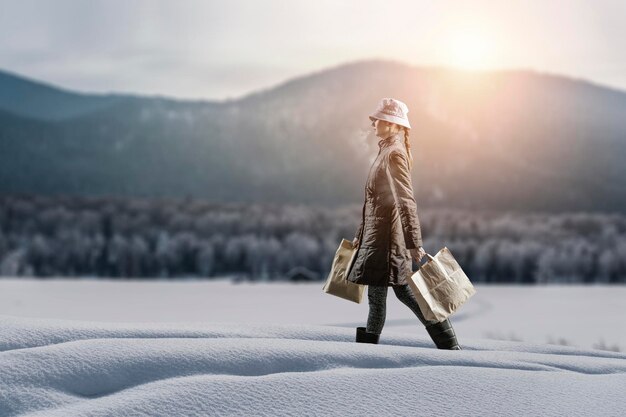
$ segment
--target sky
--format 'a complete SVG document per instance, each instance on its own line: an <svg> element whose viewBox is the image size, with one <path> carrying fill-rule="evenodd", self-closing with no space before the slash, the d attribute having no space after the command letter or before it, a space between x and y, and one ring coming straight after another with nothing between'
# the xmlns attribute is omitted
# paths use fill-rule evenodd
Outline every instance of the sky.
<svg viewBox="0 0 626 417"><path fill-rule="evenodd" d="M478 0L474 1L452 0L371 1L367 0L232 0L226 1L156 0L0 0L0 69L76 91L105 93L118 92L213 100L231 99L278 85L290 79L356 60L373 59L391 59L417 66L449 66L470 70L527 69L579 78L626 90L626 49L622 46L626 35L626 1L620 0Z"/></svg>

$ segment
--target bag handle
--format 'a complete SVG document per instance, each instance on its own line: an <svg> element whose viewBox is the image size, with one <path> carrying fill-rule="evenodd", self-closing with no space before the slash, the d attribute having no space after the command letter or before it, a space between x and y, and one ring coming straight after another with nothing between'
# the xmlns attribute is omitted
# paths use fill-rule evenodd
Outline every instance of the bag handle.
<svg viewBox="0 0 626 417"><path fill-rule="evenodd" d="M431 255L427 253L426 252L426 256L421 258L423 259L419 261L421 262L417 262L418 271L423 265L425 265L429 262L434 260L434 257ZM427 259L426 262L422 262L422 261L425 257Z"/></svg>

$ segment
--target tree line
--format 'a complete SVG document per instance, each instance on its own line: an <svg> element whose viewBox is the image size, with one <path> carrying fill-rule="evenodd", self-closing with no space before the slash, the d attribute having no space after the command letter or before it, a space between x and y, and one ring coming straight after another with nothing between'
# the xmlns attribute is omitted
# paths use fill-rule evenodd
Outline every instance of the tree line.
<svg viewBox="0 0 626 417"><path fill-rule="evenodd" d="M189 198L153 199L143 198L16 195L2 195L0 199L0 276L143 278L207 278L229 276L258 281L309 279L322 281L326 278L341 238L352 239L361 219L361 205L332 207L302 205L219 203ZM556 214L552 213L499 211L495 212L437 208L419 210L424 247L432 255L447 246L474 283L626 283L626 216L618 213L573 212Z"/></svg>

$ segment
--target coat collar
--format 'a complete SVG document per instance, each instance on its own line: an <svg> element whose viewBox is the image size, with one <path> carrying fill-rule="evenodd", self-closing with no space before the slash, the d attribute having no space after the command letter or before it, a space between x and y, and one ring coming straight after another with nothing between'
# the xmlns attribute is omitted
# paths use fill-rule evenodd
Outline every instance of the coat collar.
<svg viewBox="0 0 626 417"><path fill-rule="evenodd" d="M378 145L381 149L390 145L396 142L398 142L402 143L401 141L404 139L402 134L403 133L399 132L389 137L388 138L379 140Z"/></svg>

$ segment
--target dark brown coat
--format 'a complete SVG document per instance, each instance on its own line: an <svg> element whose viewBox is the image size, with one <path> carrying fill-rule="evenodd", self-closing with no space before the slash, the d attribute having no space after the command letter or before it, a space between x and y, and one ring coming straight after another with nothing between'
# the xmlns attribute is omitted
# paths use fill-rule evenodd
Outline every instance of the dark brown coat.
<svg viewBox="0 0 626 417"><path fill-rule="evenodd" d="M411 176L402 132L378 142L379 152L370 170L365 187L365 199L362 219L357 235L360 244L354 261L347 277L351 282L376 286L389 286L404 285L412 274L412 260L408 249L422 246L421 231L413 192Z"/></svg>

